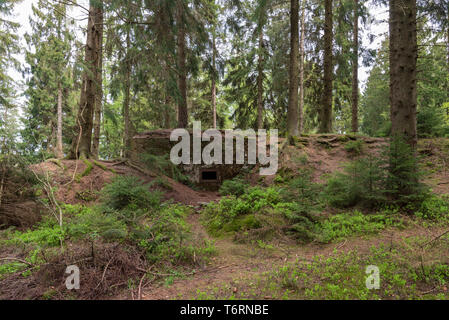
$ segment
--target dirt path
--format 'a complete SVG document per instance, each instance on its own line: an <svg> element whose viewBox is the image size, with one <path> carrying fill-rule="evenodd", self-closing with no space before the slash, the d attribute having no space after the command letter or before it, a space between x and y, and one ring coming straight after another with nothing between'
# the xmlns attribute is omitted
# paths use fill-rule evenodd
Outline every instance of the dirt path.
<svg viewBox="0 0 449 320"><path fill-rule="evenodd" d="M355 250L362 254L370 252L371 247L383 244L392 247L408 238L420 236L431 238L441 233L442 228L433 228L429 229L421 226L415 226L405 230L386 230L374 237L366 238L356 238L333 244L313 244L301 245L290 243L276 244L273 249L263 249L255 245L235 243L232 239L216 239L215 245L218 253L203 270L198 271L195 275L180 279L175 279L171 285L154 285L143 290L142 299L151 300L194 299L198 297L200 293L220 288L229 288L237 294L237 284L252 281L266 272L298 259L310 261L317 256L331 256L335 251L344 252ZM189 221L195 234L199 238L210 238L199 221L200 216L197 214L190 217ZM270 299L270 297L259 297L263 299Z"/></svg>

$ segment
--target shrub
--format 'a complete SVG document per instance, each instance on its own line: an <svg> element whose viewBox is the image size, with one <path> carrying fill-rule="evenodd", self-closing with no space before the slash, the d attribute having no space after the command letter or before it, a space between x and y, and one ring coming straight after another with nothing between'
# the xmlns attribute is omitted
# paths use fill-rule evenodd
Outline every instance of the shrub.
<svg viewBox="0 0 449 320"><path fill-rule="evenodd" d="M328 203L334 207L345 208L351 207L361 203L365 206L375 206L385 201L384 186L385 185L386 173L382 163L370 156L370 157L359 159L348 164L344 168L343 172L337 172L329 179L323 194Z"/></svg>
<svg viewBox="0 0 449 320"><path fill-rule="evenodd" d="M318 196L321 189L320 185L312 182L311 171L309 170L300 170L294 178L289 180L286 186L282 190L282 197L283 201L288 202L294 202L299 201L306 204L312 205L316 205L319 201Z"/></svg>
<svg viewBox="0 0 449 320"><path fill-rule="evenodd" d="M190 229L185 220L190 208L180 205L165 205L160 210L155 212L148 217L146 223L136 227L131 234L131 239L146 251L147 257L151 262L157 262L162 260L166 262L176 263L180 263L184 262L193 263L196 258L210 251L210 243L202 248L200 243L194 243L191 237Z"/></svg>
<svg viewBox="0 0 449 320"><path fill-rule="evenodd" d="M429 194L429 190L420 180L424 174L419 170L418 159L410 145L405 142L403 138L399 137L394 137L383 153L384 160L387 164L387 179L385 185L385 192L390 195L390 199L401 205L406 205L410 203L421 203Z"/></svg>
<svg viewBox="0 0 449 320"><path fill-rule="evenodd" d="M237 178L236 178L232 180L228 180L224 181L219 191L220 195L224 196L228 196L233 195L238 197L239 196L243 195L247 189L248 189L249 185L241 179Z"/></svg>
<svg viewBox="0 0 449 320"><path fill-rule="evenodd" d="M335 215L322 222L321 227L321 233L319 237L320 241L327 243L356 235L360 235L375 234L389 226L398 226L402 225L402 222L394 217L383 214L382 213L374 215L365 215L358 211L354 211L354 212Z"/></svg>
<svg viewBox="0 0 449 320"><path fill-rule="evenodd" d="M418 209L415 213L416 216L423 219L436 220L447 220L449 217L449 197L447 196L443 197L439 197L435 195L429 197L423 201Z"/></svg>
<svg viewBox="0 0 449 320"><path fill-rule="evenodd" d="M401 139L394 138L391 142L383 151L381 155L377 158L370 156L354 161L346 165L343 171L335 173L329 180L323 194L330 205L343 208L351 207L360 204L366 207L374 207L386 204L395 204L404 207L421 203L428 195L428 190L426 186L419 181L422 174L418 169L418 160L415 155L410 146Z"/></svg>
<svg viewBox="0 0 449 320"><path fill-rule="evenodd" d="M362 140L356 140L354 141L350 141L345 145L345 149L347 152L358 156L362 154L363 152L364 145L364 141Z"/></svg>
<svg viewBox="0 0 449 320"><path fill-rule="evenodd" d="M421 108L417 115L417 131L420 138L426 138L439 137L444 136L446 130L447 133L447 126L444 120L446 115L444 113L443 108L425 107L427 108Z"/></svg>
<svg viewBox="0 0 449 320"><path fill-rule="evenodd" d="M116 176L111 184L106 185L101 192L103 200L106 206L114 210L120 210L131 207L131 208L150 209L158 208L160 205L162 196L161 192L156 191L152 192L149 189L148 185L145 185L139 178L132 176Z"/></svg>
<svg viewBox="0 0 449 320"><path fill-rule="evenodd" d="M287 233L291 235L298 240L302 242L309 242L315 239L320 231L320 219L316 210L300 202L293 202L291 203L280 203L275 206L274 211L279 213L286 220L285 223Z"/></svg>
<svg viewBox="0 0 449 320"><path fill-rule="evenodd" d="M53 226L49 226L41 225L37 229L24 232L17 231L12 234L9 240L6 240L7 243L12 244L23 244L36 245L42 247L54 247L59 245L66 235L65 231L58 226L54 225Z"/></svg>
<svg viewBox="0 0 449 320"><path fill-rule="evenodd" d="M72 218L66 228L68 235L75 239L92 238L99 236L106 240L123 240L127 235L127 225L117 217L118 216L103 213L100 208L96 207L92 208L84 207L76 216Z"/></svg>
<svg viewBox="0 0 449 320"><path fill-rule="evenodd" d="M238 198L232 195L221 199L219 203L212 203L208 205L204 211L204 217L210 232L217 234L225 232L233 232L246 230L260 227L261 223L257 222L259 215L263 214L267 209L272 208L282 200L278 189L272 188L268 188L264 189L259 187L254 187L247 190L242 196ZM258 215L255 217L243 217L248 215Z"/></svg>

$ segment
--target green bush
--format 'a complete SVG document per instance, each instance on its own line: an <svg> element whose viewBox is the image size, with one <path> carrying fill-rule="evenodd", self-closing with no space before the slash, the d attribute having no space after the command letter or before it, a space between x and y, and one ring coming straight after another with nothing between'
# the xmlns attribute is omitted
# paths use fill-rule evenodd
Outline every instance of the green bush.
<svg viewBox="0 0 449 320"><path fill-rule="evenodd" d="M353 212L335 215L330 217L321 223L320 230L319 241L326 243L357 235L362 235L375 234L389 226L401 226L402 224L401 219L381 213L374 215L365 215L357 210Z"/></svg>
<svg viewBox="0 0 449 320"><path fill-rule="evenodd" d="M137 243L139 247L144 249L150 262L159 262L161 261L175 263L193 263L196 257L201 258L201 255L207 255L211 253L210 244L194 243L191 237L190 229L185 219L189 212L190 208L180 205L164 205L161 209L151 214L147 219L146 223L136 226L131 233L131 239Z"/></svg>
<svg viewBox="0 0 449 320"><path fill-rule="evenodd" d="M383 167L383 163L370 156L357 160L345 165L343 172L337 172L329 179L323 194L326 201L332 206L340 208L346 208L361 204L372 207L384 202L385 198L386 169Z"/></svg>
<svg viewBox="0 0 449 320"><path fill-rule="evenodd" d="M441 137L445 135L448 131L447 126L444 120L446 116L444 113L443 108L429 107L421 108L417 116L417 130L420 138L426 138Z"/></svg>
<svg viewBox="0 0 449 320"><path fill-rule="evenodd" d="M116 215L106 214L101 211L101 208L95 207L94 208L84 207L79 213L72 218L66 227L67 233L71 238L75 239L94 238L100 236L106 240L121 240L126 238L127 234L127 226L124 221L121 221Z"/></svg>
<svg viewBox="0 0 449 320"><path fill-rule="evenodd" d="M24 232L16 231L12 234L6 242L8 244L14 244L18 245L22 244L35 245L42 247L54 247L59 245L66 235L65 231L56 225L50 226L40 225L37 229L33 230L29 230Z"/></svg>
<svg viewBox="0 0 449 320"><path fill-rule="evenodd" d="M388 193L391 200L402 206L409 204L418 204L425 200L429 195L429 189L422 183L420 181L423 175L423 172L419 170L418 158L415 154L410 145L405 142L401 137L394 137L383 153L384 162L387 162L387 179L385 185L385 193Z"/></svg>
<svg viewBox="0 0 449 320"><path fill-rule="evenodd" d="M257 222L258 216L264 213L267 209L272 208L282 200L278 189L274 188L268 188L264 189L260 187L249 188L241 197L232 196L224 197L217 203L210 203L203 212L209 231L215 234L220 234L224 232L233 232L246 230L260 227L260 223ZM256 218L244 217L248 215L256 215Z"/></svg>
<svg viewBox="0 0 449 320"><path fill-rule="evenodd" d="M219 192L221 196L228 196L233 195L238 197L244 194L245 192L249 187L249 186L246 182L241 179L237 178L236 178L232 180L227 180L223 182L222 186L220 188Z"/></svg>
<svg viewBox="0 0 449 320"><path fill-rule="evenodd" d="M449 217L449 196L441 197L434 195L425 199L421 204L419 208L415 211L415 215L420 218L430 220L447 221Z"/></svg>
<svg viewBox="0 0 449 320"><path fill-rule="evenodd" d="M345 208L351 207L359 204L365 207L377 207L388 204L395 204L408 209L412 205L418 205L428 197L428 188L419 181L422 175L418 168L418 160L415 155L410 146L401 139L394 138L390 143L376 159L373 155L354 161L346 165L343 171L335 173L329 180L323 194L328 203L334 207Z"/></svg>
<svg viewBox="0 0 449 320"><path fill-rule="evenodd" d="M25 269L27 266L26 264L18 262L10 262L12 263L0 264L0 280L4 277L9 276L7 275L12 274Z"/></svg>
<svg viewBox="0 0 449 320"><path fill-rule="evenodd" d="M150 191L148 185L145 185L139 178L132 176L116 176L111 183L105 186L101 192L103 201L107 207L116 210L121 210L130 207L144 209L154 209L159 207L161 202L162 193L158 191Z"/></svg>
<svg viewBox="0 0 449 320"><path fill-rule="evenodd" d="M320 223L319 212L312 207L300 202L293 202L289 203L279 203L274 207L274 211L278 213L285 219L285 226L289 226L286 229L288 234L292 236L296 239L302 242L310 242L317 238L320 231Z"/></svg>
<svg viewBox="0 0 449 320"><path fill-rule="evenodd" d="M345 149L347 152L358 156L362 154L363 153L364 145L365 144L363 140L356 140L354 141L350 141L345 145Z"/></svg>

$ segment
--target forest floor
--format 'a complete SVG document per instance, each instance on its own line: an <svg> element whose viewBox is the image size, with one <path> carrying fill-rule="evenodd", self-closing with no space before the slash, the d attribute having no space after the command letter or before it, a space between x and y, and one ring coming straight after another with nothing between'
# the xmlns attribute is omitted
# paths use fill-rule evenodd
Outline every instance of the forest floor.
<svg viewBox="0 0 449 320"><path fill-rule="evenodd" d="M146 300L207 299L277 299L290 298L284 294L289 287L278 287L278 281L283 279L272 279L273 275L277 274L282 268L289 267L300 261L310 263L317 261L324 261L348 254L355 253L360 256L369 255L373 248L385 247L389 251L398 248L411 239L427 239L431 241L446 231L449 227L426 227L415 225L405 230L390 229L382 231L379 235L364 237L357 237L330 244L311 244L299 245L292 242L276 243L272 242L265 247L254 245L236 243L232 238L217 239L215 243L217 254L205 268L192 276L166 279L155 285L144 290L141 297ZM194 230L203 237L208 237L204 229L198 221L198 217L193 217L189 220ZM123 295L115 297L119 299L132 299L132 294L128 291ZM427 294L433 287L423 286L418 294ZM312 297L316 299L330 298L324 295ZM307 297L301 294L293 298L303 299ZM411 263L419 264L417 259ZM361 265L359 272L364 272ZM340 271L335 269L336 274Z"/></svg>
<svg viewBox="0 0 449 320"><path fill-rule="evenodd" d="M378 228L373 232L346 234L327 243L316 241L304 244L286 236L275 237L269 240L241 241L234 235L211 236L204 223L202 210L210 203L217 203L220 199L218 192L195 190L168 177L157 174L137 164L124 161L60 161L52 160L33 166L32 170L56 184L55 197L62 204L89 206L101 204L101 190L117 175L138 177L145 183L159 182L152 185L152 190L164 191L164 200L185 205L192 209L186 219L194 243L212 243L214 247L213 254L210 258L198 262L194 269L170 274L154 274L150 281L141 281L112 295L107 294L100 297L107 299L145 299L149 300L170 299L440 299L448 299L449 269L449 221L430 222L405 215L395 215L400 222ZM300 138L295 147L286 147L281 158L280 170L294 172L305 165L312 169L312 181L317 184L324 184L331 173L342 170L344 164L356 158L354 151L359 146L350 144L355 140L351 136L323 135ZM419 153L422 167L426 172L426 182L435 193L446 197L449 193L449 139L428 139L419 141ZM96 265L92 277L98 284L95 289L107 278L109 272L124 272L132 267L133 256L128 252L120 252L124 257L110 265L117 246L100 244L99 249L104 255L102 264ZM2 280L0 263L0 279L14 290L39 287L35 277L26 277L16 272L13 277ZM382 290L373 291L366 288L366 268L370 265L380 266ZM365 154L376 157L385 143L385 139L359 138L363 142ZM23 261L28 253L23 249L0 245L0 256L13 256ZM327 208L324 214L329 216L338 215L343 220L341 228L354 222L351 212ZM275 184L276 177L261 177L249 174L248 182L268 187ZM17 297L36 299L49 292L40 290L34 296L17 293ZM13 297L4 286L5 291L0 290L0 297L8 298ZM80 245L79 251L86 255L90 249ZM2 237L10 237L8 232ZM74 259L75 255L65 259ZM32 265L31 259L26 264ZM114 274L109 282L114 281Z"/></svg>
<svg viewBox="0 0 449 320"><path fill-rule="evenodd" d="M143 291L142 298L155 300L176 299L288 299L288 285L275 283L286 279L273 279L273 275L279 275L279 270L285 269L302 261L310 264L355 253L358 257L369 256L375 248L384 248L389 252L396 250L403 252L410 266L424 265L423 259L435 260L442 257L441 253L421 247L422 243L428 244L440 239L448 230L449 226L443 225L430 226L402 216L407 227L405 229L389 228L375 235L351 237L335 243L324 244L314 243L299 245L287 237L266 243L239 244L231 237L214 238L208 235L198 213L191 216L188 220L196 237L208 239L215 242L217 253L205 268L192 276L166 280ZM318 183L322 183L325 176L341 169L343 164L352 158L345 149L342 136L320 136L319 139L303 139L301 148L291 147L283 158L282 168L296 169L294 159L301 161L300 157L306 155L308 164L313 167L313 180ZM426 156L425 167L431 168L427 173L427 184L431 185L436 194L449 194L449 171L446 163L449 153L445 140L436 141L430 139L420 141L420 154ZM370 151L375 156L385 144L385 139L364 139ZM421 289L413 293L418 297L429 296L434 297L436 288L428 284L421 284ZM312 293L308 294L313 298L324 299L328 297L326 292L317 293L317 297ZM404 250L404 244L408 244L413 251L423 251L414 257L409 250ZM449 297L448 288L444 285L441 290L444 296ZM303 287L295 298L305 298ZM133 298L129 293L117 298ZM269 178L264 182L269 185L274 177ZM363 273L363 265L357 270ZM409 244L418 239L420 243ZM390 298L398 298L393 293ZM444 246L446 254L449 248ZM443 254L443 261L448 261ZM391 263L398 262L392 259Z"/></svg>

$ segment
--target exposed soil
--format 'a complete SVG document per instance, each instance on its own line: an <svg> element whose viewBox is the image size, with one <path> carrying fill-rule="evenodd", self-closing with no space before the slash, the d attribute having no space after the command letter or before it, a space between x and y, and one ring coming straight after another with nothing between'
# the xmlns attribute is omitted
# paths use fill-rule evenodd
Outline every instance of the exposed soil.
<svg viewBox="0 0 449 320"><path fill-rule="evenodd" d="M203 270L199 270L195 275L182 279L178 279L168 286L161 284L145 288L142 295L142 299L151 300L194 299L198 297L198 293L217 288L227 288L230 295L237 293L237 286L252 281L277 267L282 266L289 262L293 262L298 259L304 261L312 261L314 257L321 256L325 258L337 254L356 250L360 254L367 254L373 246L377 247L383 245L393 248L399 243L403 243L407 238L421 237L434 238L445 230L436 227L431 229L420 226L415 226L409 229L400 231L396 229L386 230L376 236L350 239L337 244L321 244L313 243L305 245L295 244L286 239L275 244L273 249L263 249L254 245L239 244L230 239L216 239L216 246L218 254ZM198 216L193 216L190 221L194 229L206 237L208 237L198 220ZM132 299L131 292L126 292L117 299ZM259 297L266 299L271 299L271 297Z"/></svg>
<svg viewBox="0 0 449 320"><path fill-rule="evenodd" d="M40 220L42 207L36 200L35 191L33 188L33 181L34 177L32 173L24 168L20 168L15 167L11 164L4 163L0 163L0 229L13 226L22 229L30 228Z"/></svg>
<svg viewBox="0 0 449 320"><path fill-rule="evenodd" d="M158 175L146 169L141 169L137 166L133 167L123 162L108 162L98 161L101 165L109 170L105 170L95 164L89 174L83 177L77 178L73 178L85 171L87 167L83 161L76 161L64 160L60 162L61 166L56 163L49 161L36 165L32 166L32 169L45 176L49 174L51 180L57 186L56 197L59 201L69 204L84 204L88 203L90 199L85 198L86 193L93 197L93 200L97 200L99 193L106 184L110 183L114 176L119 175L134 176L138 177L145 183L149 183L158 178L164 179L170 187L163 190L165 194L165 200L170 200L188 205L199 205L213 201L219 197L216 192L202 191L196 191L164 175Z"/></svg>

